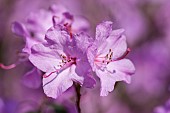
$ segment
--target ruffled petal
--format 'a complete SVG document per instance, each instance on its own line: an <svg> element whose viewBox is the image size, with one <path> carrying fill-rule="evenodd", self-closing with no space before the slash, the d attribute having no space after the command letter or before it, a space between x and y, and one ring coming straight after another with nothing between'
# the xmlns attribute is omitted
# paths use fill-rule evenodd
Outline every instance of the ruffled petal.
<svg viewBox="0 0 170 113"><path fill-rule="evenodd" d="M107 65L107 69L112 72L114 71L115 72L119 72L123 73L127 75L131 75L135 73L135 68L132 62L128 59L124 59L116 61L110 63Z"/></svg>
<svg viewBox="0 0 170 113"><path fill-rule="evenodd" d="M97 52L97 48L94 44L88 48L87 53L88 63L89 61L91 68L92 66L92 70L95 71L96 70L94 62Z"/></svg>
<svg viewBox="0 0 170 113"><path fill-rule="evenodd" d="M116 82L116 80L114 74L112 74L107 71L105 71L97 70L96 73L97 75L100 79L101 85L100 96L107 96L109 92L113 91L114 90L114 86Z"/></svg>
<svg viewBox="0 0 170 113"><path fill-rule="evenodd" d="M123 54L127 51L127 47L126 38L123 34L114 44L111 49L112 49L113 53L112 59L114 60L121 57L123 55L125 55Z"/></svg>
<svg viewBox="0 0 170 113"><path fill-rule="evenodd" d="M93 78L93 74L92 69L87 59L88 58L83 58L85 59L77 59L76 64L76 68L75 72L80 76L83 76L84 77L84 81L83 86L86 87L90 88L94 87L94 86L96 83L95 79Z"/></svg>
<svg viewBox="0 0 170 113"><path fill-rule="evenodd" d="M115 31L115 35L113 32L112 35L108 36L110 37L106 39L101 46L98 47L98 55L102 55L104 56L109 53L110 49L113 53L112 58L114 60L120 57L126 52L127 48L126 37L123 35L121 35L121 32L123 32L123 30L121 31L122 30L118 31L120 34L117 33L117 31Z"/></svg>
<svg viewBox="0 0 170 113"><path fill-rule="evenodd" d="M87 50L90 45L92 45L93 41L94 41L93 38L84 33L79 33L81 34L77 34L73 39L74 42L75 40L75 45L76 45L74 49L75 52L82 54L86 54ZM76 48L76 52L75 50Z"/></svg>
<svg viewBox="0 0 170 113"><path fill-rule="evenodd" d="M83 77L78 76L75 72L75 67L76 69L75 65L71 65L73 66L67 68L57 75L57 73L53 74L49 77L47 78L43 78L43 88L45 93L48 97L57 98L59 96L69 88L73 85L73 81L77 82L81 84L83 84Z"/></svg>
<svg viewBox="0 0 170 113"><path fill-rule="evenodd" d="M66 45L66 43L70 41L71 40L70 35L67 31L66 27L60 25L56 25L56 26L50 28L47 32L45 36L45 41L46 39L49 44L54 44L55 45L55 49L59 49L63 50Z"/></svg>
<svg viewBox="0 0 170 113"><path fill-rule="evenodd" d="M107 96L109 92L113 91L115 83L118 81L125 81L126 83L130 83L131 81L131 77L130 75L134 74L135 69L134 66L131 61L127 59L123 59L123 60L112 62L107 65L105 69L105 70L101 71L103 70L98 70L96 71L97 75L100 79L101 83L101 91L100 95L103 96Z"/></svg>
<svg viewBox="0 0 170 113"><path fill-rule="evenodd" d="M112 22L110 21L105 21L107 22L103 22L98 25L97 24L96 31L96 40L99 46L101 45L99 44L102 44L109 36L112 31Z"/></svg>
<svg viewBox="0 0 170 113"><path fill-rule="evenodd" d="M29 59L32 63L35 66L39 69L43 71L44 72L54 71L59 68L60 68L59 66L61 62L60 53L59 53L48 46L46 46L42 44L36 44L38 45L34 45L32 48L32 52L29 57ZM64 54L63 52L62 54Z"/></svg>

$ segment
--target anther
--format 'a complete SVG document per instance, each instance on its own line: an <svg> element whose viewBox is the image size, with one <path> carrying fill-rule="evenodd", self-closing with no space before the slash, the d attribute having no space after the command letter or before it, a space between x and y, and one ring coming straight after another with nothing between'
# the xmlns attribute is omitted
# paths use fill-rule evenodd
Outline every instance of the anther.
<svg viewBox="0 0 170 113"><path fill-rule="evenodd" d="M106 60L108 57L108 53L106 56Z"/></svg>

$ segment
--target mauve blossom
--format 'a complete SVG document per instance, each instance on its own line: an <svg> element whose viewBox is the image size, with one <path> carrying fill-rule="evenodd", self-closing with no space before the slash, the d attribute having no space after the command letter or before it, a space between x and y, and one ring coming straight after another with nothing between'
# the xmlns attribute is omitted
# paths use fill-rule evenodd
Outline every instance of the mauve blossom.
<svg viewBox="0 0 170 113"><path fill-rule="evenodd" d="M53 98L56 98L73 85L73 82L77 82L81 85L85 84L85 86L90 87L94 86L94 80L90 78L91 74L91 68L87 61L86 50L88 48L91 38L85 35L86 34L73 35L75 34L70 34L69 30L64 26L59 25L51 28L50 28L46 34L46 38L44 39L48 42L46 43L34 45L32 48L32 51L29 57L29 59L37 68L46 73L47 76L43 78L43 88L46 95ZM81 45L84 44L83 46Z"/></svg>
<svg viewBox="0 0 170 113"><path fill-rule="evenodd" d="M124 58L128 53L129 52L129 48L127 48L126 39L127 38L123 35L124 29L112 30L112 22L108 21L107 21L98 25L96 29L96 38L93 44L89 47L87 55L93 69L93 71L95 71L97 76L100 78L101 84L101 90L100 95L103 96L107 96L109 92L111 92L114 88L115 82L118 81L124 81L128 83L130 83L131 77L135 70L134 66L130 60Z"/></svg>

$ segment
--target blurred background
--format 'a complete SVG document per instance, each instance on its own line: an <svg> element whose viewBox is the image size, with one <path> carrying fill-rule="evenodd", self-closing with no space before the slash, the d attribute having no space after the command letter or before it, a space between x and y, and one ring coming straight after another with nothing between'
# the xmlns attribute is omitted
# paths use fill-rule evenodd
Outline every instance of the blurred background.
<svg viewBox="0 0 170 113"><path fill-rule="evenodd" d="M136 68L136 72L132 77L132 81L130 85L123 82L118 82L115 87L115 90L106 97L99 97L100 85L98 79L96 87L92 89L82 88L81 91L82 96L80 104L82 113L168 113L169 104L167 104L170 97L170 30L170 0L47 0L0 0L0 62L6 65L14 64L18 59L18 53L21 51L25 44L24 39L11 32L11 23L15 21L23 22L31 12L35 12L41 9L47 10L52 4L59 4L65 6L71 14L82 16L88 20L90 24L89 30L92 37L95 35L95 31L96 25L103 21L108 20L113 21L114 24L113 29L124 28L127 38L128 45L131 50L127 57L132 60ZM22 62L14 68L9 70L0 69L0 113L76 113L75 99L76 100L74 88L71 88L67 91L59 98L55 100L46 97L43 92L42 83L33 83L38 87L29 87L23 84L23 75L29 71L32 67L30 63L26 62ZM41 76L35 74L35 75L41 79ZM35 80L30 78L31 81Z"/></svg>

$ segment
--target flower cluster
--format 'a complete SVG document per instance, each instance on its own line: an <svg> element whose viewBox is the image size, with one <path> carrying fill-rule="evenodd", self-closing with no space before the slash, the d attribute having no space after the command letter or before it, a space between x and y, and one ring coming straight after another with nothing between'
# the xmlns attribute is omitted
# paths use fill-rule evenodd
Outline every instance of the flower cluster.
<svg viewBox="0 0 170 113"><path fill-rule="evenodd" d="M122 29L112 30L112 21L106 21L99 24L96 28L96 34L95 39L87 33L89 25L87 21L81 17L77 18L70 14L65 8L56 6L51 6L48 11L41 10L35 14L33 13L30 15L25 23L14 22L13 24L12 31L18 35L24 37L26 44L23 50L23 52L27 53L29 61L38 69L45 73L43 76L43 87L45 94L49 97L56 98L72 86L74 82L78 83L82 86L90 88L94 87L96 83L95 75L100 78L101 85L101 89L100 96L107 96L109 92L113 91L115 82L120 81L124 81L130 84L131 76L135 70L134 66L131 61L125 58L130 50L127 46L126 40L126 36L124 34L124 30ZM34 70L33 73L38 70Z"/></svg>
<svg viewBox="0 0 170 113"><path fill-rule="evenodd" d="M13 22L12 27L12 31L17 35L23 37L23 38L25 42L25 46L23 49L19 58L19 62L18 60L17 63L7 66L0 64L0 67L4 69L10 69L16 67L17 64L21 64L19 63L25 61L29 63L31 62L29 61L28 60L28 56L29 56L31 52L31 48L33 45L41 43L46 42L45 38L45 34L48 29L52 26L54 26L60 24L64 25L70 33L74 32L78 32L82 31L87 32L89 27L89 25L88 21L84 18L80 16L74 16L70 14L64 6L58 5L53 5L47 10L42 9L38 11L30 13L24 22ZM32 65L32 69L26 73L23 77L22 83L26 86L30 88L36 88L40 87L41 83L41 79L39 75L42 75L41 72L34 67ZM24 56L24 61L23 59Z"/></svg>

